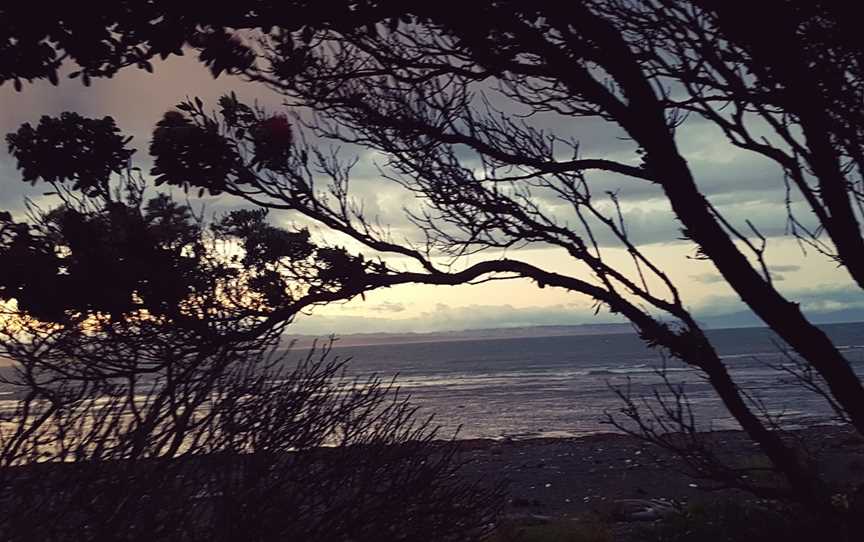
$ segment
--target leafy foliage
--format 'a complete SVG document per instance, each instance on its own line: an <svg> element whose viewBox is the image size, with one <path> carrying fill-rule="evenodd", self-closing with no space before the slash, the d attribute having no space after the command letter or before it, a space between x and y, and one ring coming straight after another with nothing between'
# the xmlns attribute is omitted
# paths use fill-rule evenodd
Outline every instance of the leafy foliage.
<svg viewBox="0 0 864 542"><path fill-rule="evenodd" d="M240 38L220 28L216 28L209 31L202 32L192 38L191 44L201 49L200 60L209 67L214 77L218 77L222 72L237 73L249 68L255 60L256 56L250 48L244 45Z"/></svg>
<svg viewBox="0 0 864 542"><path fill-rule="evenodd" d="M224 189L225 179L235 171L239 158L235 150L219 134L216 126L212 123L197 125L180 112L168 111L157 125L150 147L150 152L156 159L150 174L155 175L155 185L193 186L206 188L212 196L218 194Z"/></svg>
<svg viewBox="0 0 864 542"><path fill-rule="evenodd" d="M8 213L0 217L0 257L9 262L0 271L0 297L16 300L20 309L34 317L54 322L95 314L107 314L117 319L142 311L154 316L198 319L209 310L218 310L217 296L227 297L235 318L256 318L305 297L364 286L369 275L386 273L386 268L337 247L316 246L306 229L291 231L267 223L267 210L234 210L212 223L212 237L187 205L181 205L164 193L145 199L146 182L125 162L131 154L121 147L129 138L122 138L112 120L97 121L66 113L57 118L44 117L36 131L25 125L9 139L27 179L55 184L64 204L47 212L36 211L36 222L15 222ZM200 188L216 193L253 175L254 168L280 168L291 154L292 130L283 116L265 116L240 103L233 96L222 99L224 125L203 115L201 102L180 104L189 114L171 110L155 128L151 150L157 159L152 172L158 184ZM237 149L244 141L256 149L253 157L244 161ZM232 255L216 248L217 239L240 249ZM113 173L119 183L117 189L108 188ZM73 178L76 184L64 189L61 182ZM203 299L214 305L208 308L201 305Z"/></svg>
<svg viewBox="0 0 864 542"><path fill-rule="evenodd" d="M58 118L43 116L35 129L28 123L23 124L16 133L7 135L9 152L17 159L23 180L35 184L38 179L48 183L73 182L72 188L88 195L106 191L111 174L120 174L128 167L130 158L134 151L125 147L132 137L123 137L113 118L90 119L71 112L65 112Z"/></svg>
<svg viewBox="0 0 864 542"><path fill-rule="evenodd" d="M0 244L0 257L10 262L0 273L0 281L3 297L16 299L20 309L36 317L57 322L77 313L107 313L117 318L142 308L155 315L174 313L183 300L194 294L201 295L212 290L212 273L217 272L204 255L198 225L186 208L177 205L162 196L149 201L143 210L134 201L110 202L98 208L88 209L66 205L43 214L38 224L7 222L8 231Z"/></svg>

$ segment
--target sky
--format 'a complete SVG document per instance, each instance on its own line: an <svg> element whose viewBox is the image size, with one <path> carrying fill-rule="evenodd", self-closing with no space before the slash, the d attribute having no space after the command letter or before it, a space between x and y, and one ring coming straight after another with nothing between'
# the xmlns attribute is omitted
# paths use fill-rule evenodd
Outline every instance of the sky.
<svg viewBox="0 0 864 542"><path fill-rule="evenodd" d="M731 222L742 227L749 218L768 239L767 257L776 287L800 304L817 321L864 320L864 298L843 269L811 250L804 255L798 243L785 232L784 186L781 172L769 161L733 148L711 124L693 118L678 129L678 142L702 190ZM408 285L368 293L365 298L317 309L310 315L300 315L291 330L295 333L417 332L516 326L571 324L620 321L605 313L594 314L592 303L583 296L552 288L541 289L526 279L449 287ZM89 88L74 80L62 79L56 88L47 82L34 83L16 93L10 84L0 87L0 129L4 136L25 122L36 123L40 116L72 111L91 117L113 116L122 130L133 137L137 165L150 169L146 148L154 126L164 112L190 95L214 105L219 96L233 90L246 103L256 102L275 113L283 109L281 97L260 86L224 75L215 81L201 64L188 57L173 57L156 65L155 75L139 70L126 70L109 80L94 80ZM687 306L709 326L753 325L755 321L710 263L692 258L694 246L681 240L680 226L660 193L647 183L598 174L589 176L596 193L617 189L629 230L640 247L662 267L679 287ZM380 178L377 167L384 158L362 149L351 149L360 159L352 184L369 212L392 226L395 238L416 236L400 209L413 206L412 196ZM593 119L535 118L538 127L578 139L582 157L603 157L634 163L637 157L618 129ZM43 187L24 184L4 146L0 151L0 209L22 213L25 196L50 206ZM581 275L577 265L560 248L532 247L469 257L462 265L505 255L555 271ZM630 265L627 255L602 236L598 239L609 261L624 268ZM208 211L218 212L240 205L236 200L222 196L201 200ZM273 220L288 225L298 218L290 215L273 215ZM358 248L345 240L338 240L353 250ZM554 212L555 201L544 201ZM322 236L327 233L313 227L313 231ZM801 219L810 220L802 210Z"/></svg>

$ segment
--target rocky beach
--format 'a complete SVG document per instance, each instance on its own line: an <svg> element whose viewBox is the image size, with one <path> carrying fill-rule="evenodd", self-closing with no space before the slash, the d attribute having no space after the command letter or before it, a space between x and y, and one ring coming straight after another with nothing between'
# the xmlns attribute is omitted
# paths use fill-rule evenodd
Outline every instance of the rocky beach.
<svg viewBox="0 0 864 542"><path fill-rule="evenodd" d="M549 438L503 441L483 440L461 441L466 476L488 481L498 481L506 484L508 499L505 515L536 520L583 517L592 514L614 521L625 521L629 519L623 505L630 501L660 499L681 507L726 499L747 500L756 498L741 491L717 488L711 481L695 478L684 472L680 461L672 454L627 435L617 434L598 434L579 438ZM814 455L823 474L839 493L853 493L864 481L864 440L848 427L820 426L790 433ZM704 434L719 455L741 465L767 464L756 446L740 431L720 431Z"/></svg>

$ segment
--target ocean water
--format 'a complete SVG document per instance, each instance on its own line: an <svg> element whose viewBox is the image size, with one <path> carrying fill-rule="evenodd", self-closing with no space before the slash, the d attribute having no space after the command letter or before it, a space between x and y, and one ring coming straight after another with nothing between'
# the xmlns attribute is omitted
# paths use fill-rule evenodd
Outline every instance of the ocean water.
<svg viewBox="0 0 864 542"><path fill-rule="evenodd" d="M349 366L356 375L375 373L386 375L398 374L396 382L420 408L421 415L434 415L434 423L441 426L441 436L450 436L458 429L458 438L525 438L545 436L577 436L616 429L604 422L607 414L618 414L623 404L611 388L630 386L632 397L651 396L655 389L664 390L656 370L664 364L658 352L650 350L633 334L617 334L364 346L333 348L336 355L352 358ZM791 427L831 421L831 408L817 395L791 382L790 376L769 366L788 362L780 352L780 341L764 327L708 331L712 342L728 364L731 374L744 390L762 403L767 411ZM667 360L667 372L672 382L682 384L702 430L714 430L739 428L699 373L674 360ZM827 325L821 327L846 354L859 376L864 376L864 323Z"/></svg>
<svg viewBox="0 0 864 542"><path fill-rule="evenodd" d="M500 339L346 347L334 347L333 355L350 359L348 366L350 374L362 377L375 373L386 379L396 376L396 384L419 408L419 417L433 416L442 438L517 438L578 436L616 430L605 422L607 414L618 415L623 403L612 388L629 386L633 397L651 397L655 390L664 391L656 371L664 363L657 351L649 350L635 334L598 335ZM760 401L771 415L782 415L782 421L790 427L829 422L833 413L822 398L791 382L790 376L768 366L787 362L780 353L780 341L766 328L711 330L709 336L742 389ZM667 361L667 373L674 384L682 384L702 431L739 428L699 373L674 360ZM859 375L864 377L864 323L820 326L843 351ZM14 406L15 392L0 385L0 412ZM290 359L304 357L298 351Z"/></svg>

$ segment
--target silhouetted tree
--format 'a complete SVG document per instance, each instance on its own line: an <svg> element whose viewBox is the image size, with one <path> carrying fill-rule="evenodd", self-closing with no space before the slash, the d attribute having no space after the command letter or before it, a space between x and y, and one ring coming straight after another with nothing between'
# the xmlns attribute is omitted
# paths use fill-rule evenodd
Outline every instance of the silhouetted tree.
<svg viewBox="0 0 864 542"><path fill-rule="evenodd" d="M265 211L234 211L212 226L211 237L189 210L162 193L145 201L142 180L127 169L119 184L90 192L79 182L73 190L57 185L64 205L43 214L34 209L29 223L2 217L0 252L7 263L3 275L5 305L0 313L0 355L14 364L0 379L16 401L16 408L0 413L0 535L5 540L270 540L284 538L310 540L478 540L492 527L500 500L498 487L475 485L456 475L461 463L451 442L441 442L429 419L417 419L414 406L378 377L350 378L344 374L345 362L331 357L329 345L293 362L279 339L288 321L260 327L262 316L287 303L293 287L312 295L326 291L342 277L331 266L332 261L356 261L334 249L316 248L305 231L289 232L265 223ZM61 119L44 119L36 133L48 126L76 127L83 119L69 115ZM107 118L100 125L110 134L114 124Z"/></svg>
<svg viewBox="0 0 864 542"><path fill-rule="evenodd" d="M395 388L374 377L357 381L341 376L344 362L329 360L327 349L311 353L297 364L287 364L287 352L220 353L162 358L163 372L116 379L77 381L44 370L37 361L41 352L17 367L12 389L23 395L15 411L4 413L0 425L0 501L3 507L0 530L4 540L272 540L285 538L309 540L480 540L493 523L500 500L496 488L473 485L457 475L460 464L454 446L434 440L437 432L425 421L415 419L413 407L395 394Z"/></svg>
<svg viewBox="0 0 864 542"><path fill-rule="evenodd" d="M172 46L192 45L216 75L225 70L269 86L296 106L313 109L317 116L294 123L322 138L362 145L385 154L387 175L417 196L424 206L410 216L426 237L416 244L394 240L356 205L348 188L349 165L286 134L285 123L226 97L213 117L198 103L185 103L161 122L151 146L160 182L230 193L263 208L296 210L376 251L411 258L422 271L404 272L332 262L341 274L335 289L273 307L263 326L290 318L299 307L404 282L458 284L491 277L517 276L584 294L631 321L645 340L702 372L732 414L788 480L788 495L826 516L837 512L822 481L749 403L668 275L634 243L616 194L598 198L591 176L601 171L662 192L699 258L709 259L736 293L822 380L833 404L864 435L864 388L842 352L773 284L765 256L766 239L754 226L744 232L707 199L679 148L675 130L688 114L699 115L720 128L733 145L776 161L788 179L790 231L806 244L836 260L859 286L864 286L860 220L862 212L862 50L848 5L773 0L752 5L707 0L474 2L405 3L385 1L328 2L325 11L302 2L261 3L183 17L161 17L184 10L151 3L135 20L133 7L121 3L108 14L120 35L137 45L107 40L101 55L113 54L101 76L134 61L133 50L148 58L161 52L152 37L136 31L146 20L198 22L200 26L173 33ZM565 120L596 118L619 127L632 142L633 160L581 157L578 144L522 120L531 115L553 115ZM454 271L436 264L435 254L453 257L536 242L563 248L573 258L574 270L565 275L510 258L493 258ZM605 258L599 235L610 237L633 258L631 269L611 265ZM56 59L66 50L81 64L70 37L59 34L45 42L45 58ZM5 79L50 76L51 62L30 62ZM815 229L791 211L797 198L817 217ZM225 151L198 161L202 141L212 141ZM269 132L278 145L263 145L260 134ZM10 42L11 51L33 43L26 39ZM54 24L20 18L44 30ZM251 38L238 30L258 30ZM331 178L323 190L321 176Z"/></svg>

